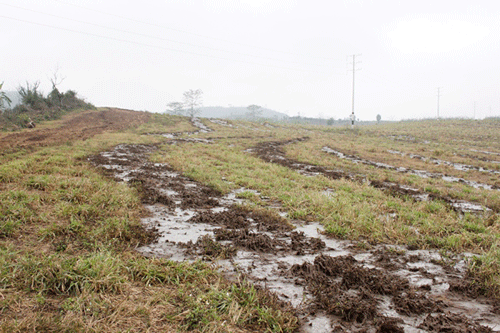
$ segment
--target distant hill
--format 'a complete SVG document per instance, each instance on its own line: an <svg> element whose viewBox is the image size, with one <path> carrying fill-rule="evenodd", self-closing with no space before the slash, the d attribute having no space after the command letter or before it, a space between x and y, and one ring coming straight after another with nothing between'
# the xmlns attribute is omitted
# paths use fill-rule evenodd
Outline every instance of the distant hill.
<svg viewBox="0 0 500 333"><path fill-rule="evenodd" d="M205 118L219 118L232 119L245 118L248 112L247 107L233 107L211 106L206 107L202 107L199 116ZM286 114L269 109L263 108L260 117L263 118L280 120L289 118Z"/></svg>

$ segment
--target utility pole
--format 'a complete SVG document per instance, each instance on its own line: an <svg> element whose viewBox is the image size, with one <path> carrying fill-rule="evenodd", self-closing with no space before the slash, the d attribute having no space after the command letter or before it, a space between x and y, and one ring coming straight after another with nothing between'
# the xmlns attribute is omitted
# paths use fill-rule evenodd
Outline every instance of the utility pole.
<svg viewBox="0 0 500 333"><path fill-rule="evenodd" d="M440 94L440 87L438 87L437 90L438 90L437 95L437 119L439 119L439 110Z"/></svg>
<svg viewBox="0 0 500 333"><path fill-rule="evenodd" d="M353 58L352 63L353 67L352 72L353 72L352 91L352 112L350 117L351 119L351 129L353 129L355 120L354 108L355 84L355 74L356 70L360 70L360 68L356 69L356 59L355 61L356 55L353 54L352 56ZM361 54L357 55L360 56L361 56ZM360 63L360 62L361 61L357 62Z"/></svg>
<svg viewBox="0 0 500 333"><path fill-rule="evenodd" d="M474 121L476 118L476 101L474 101Z"/></svg>

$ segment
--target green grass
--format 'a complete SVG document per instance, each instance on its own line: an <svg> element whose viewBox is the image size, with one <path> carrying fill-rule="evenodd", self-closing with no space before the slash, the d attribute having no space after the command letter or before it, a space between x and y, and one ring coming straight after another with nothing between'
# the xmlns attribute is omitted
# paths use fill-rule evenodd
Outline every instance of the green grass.
<svg viewBox="0 0 500 333"><path fill-rule="evenodd" d="M192 126L184 119L159 115L147 126L117 133L105 133L84 141L74 141L56 146L4 153L0 157L0 311L0 331L18 332L31 331L61 331L74 332L107 331L111 332L156 330L161 331L183 331L187 330L231 332L252 330L275 332L291 332L297 325L297 317L266 292L257 290L247 282L229 283L214 269L202 263L177 263L164 259L144 258L134 251L137 246L151 242L154 236L144 229L139 218L145 214L136 189L115 181L88 164L87 156L111 148L118 143L155 143L164 139L160 136L138 134L154 129L172 132Z"/></svg>
<svg viewBox="0 0 500 333"><path fill-rule="evenodd" d="M243 187L258 191L273 201L279 201L290 218L321 221L327 233L335 237L365 241L372 243L405 244L420 248L435 248L458 253L466 251L474 252L479 259L488 263L473 269L478 280L498 283L500 274L489 268L495 261L490 258L498 253L490 251L499 243L499 218L497 214L460 214L441 201L417 202L408 197L394 197L383 191L373 188L366 184L344 180L333 180L322 177L307 177L287 168L267 163L244 151L265 138L258 139L254 132L252 138L236 138L234 130L220 126L222 139L211 145L189 143L181 146L166 146L152 158L159 162L167 162L194 179L226 193L232 189ZM498 183L498 178L473 171L464 172L388 153L388 149L410 152L426 156L438 155L443 160L495 169L494 164L479 159L481 154L467 152L472 158L458 156L456 152L464 152L463 144L473 129L467 129L465 134L454 132L471 125L466 121L453 121L447 122L401 123L371 128L360 128L353 132L344 128L325 129L313 128L305 134L311 139L284 147L288 156L293 159L334 169L341 169L379 181L391 181L421 189L426 192L479 203L498 211L500 204L500 192L477 189L458 183L448 183L439 179L424 179L416 176L354 163L321 152L321 148L326 145L340 146L343 152L364 158L409 168L424 169L479 181ZM500 138L489 122L475 124L483 126L489 141L472 140L471 147L500 152ZM274 129L265 140L276 140L302 136L304 127ZM405 135L416 140L401 141L390 139L389 135ZM334 195L329 198L321 193L326 189L333 189ZM454 136L458 137L458 147L452 145ZM424 125L433 127L427 132L423 131ZM252 200L255 196L244 194ZM493 155L486 158L499 159ZM225 141L224 136L233 138Z"/></svg>
<svg viewBox="0 0 500 333"><path fill-rule="evenodd" d="M186 118L152 114L150 123L121 132L105 133L84 141L72 141L49 147L5 152L0 155L0 318L0 331L18 332L27 331L131 331L135 330L227 332L248 331L291 332L297 327L297 319L293 312L270 295L244 281L230 283L211 267L202 263L176 263L164 259L144 258L133 250L139 245L150 242L152 235L141 227L140 218L145 213L136 189L114 181L89 165L86 157L122 143L162 143L166 138L151 133L171 133L195 130ZM329 179L322 176L308 177L286 167L266 162L244 150L260 142L307 136L311 139L283 147L288 157L333 169L341 169L358 176L381 181L389 180L452 198L475 201L498 211L500 204L500 192L476 189L460 184L450 184L438 179L427 179L341 160L321 151L322 146L332 145L346 153L399 166L422 168L497 183L499 178L474 172L463 174L446 168L387 153L390 149L430 156L438 154L440 159L492 168L495 164L483 160L500 158L467 150L467 155L460 156L467 148L500 152L497 121L476 122L473 129L466 121L404 122L356 129L293 125L271 129L261 124L234 121L234 128L205 122L216 132L202 134L198 137L217 137L213 144L181 142L175 145L164 144L151 158L154 162L165 162L186 175L223 193L242 187L260 192L243 191L237 196L252 202L245 208L266 213L272 212L265 202L279 203L290 219L321 222L329 236L360 241L362 248L378 243L404 244L419 248L436 248L446 252L473 252L469 272L476 284L489 296L500 297L500 253L499 249L500 219L495 211L483 214L459 214L442 201L416 202L407 196L397 197L359 181ZM392 139L390 135L412 137L416 140Z"/></svg>

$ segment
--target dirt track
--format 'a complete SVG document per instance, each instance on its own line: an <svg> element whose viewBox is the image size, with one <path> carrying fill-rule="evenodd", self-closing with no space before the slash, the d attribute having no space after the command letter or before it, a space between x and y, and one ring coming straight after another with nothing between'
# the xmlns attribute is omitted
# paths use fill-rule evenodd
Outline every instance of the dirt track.
<svg viewBox="0 0 500 333"><path fill-rule="evenodd" d="M489 327L498 325L499 319L488 300L470 298L471 289L461 287L465 276L464 259L459 256L447 261L436 251L411 250L403 247L374 246L369 249L358 248L355 242L334 240L321 234L319 224L293 220L290 224L278 214L258 213L232 205L237 202L234 193L224 196L201 184L182 176L166 164L148 162L148 154L158 149L152 145L119 145L115 149L90 157L91 162L108 170L112 176L140 187L143 197L143 202L152 214L143 223L158 230L160 238L157 242L139 249L144 255L165 257L175 260L192 260L201 259L217 262L229 276L242 274L258 285L270 290L295 307L302 320L301 332L492 332ZM179 144L185 142L173 139Z"/></svg>
<svg viewBox="0 0 500 333"><path fill-rule="evenodd" d="M274 215L258 214L232 205L238 201L182 176L165 164L151 163L147 156L158 148L153 145L119 145L112 150L90 157L91 162L108 170L109 174L141 189L143 202L152 214L144 222L159 230L160 241L140 249L145 255L169 257L173 260L192 260L201 258L218 262L230 274L243 274L255 283L269 289L294 306L301 315L303 332L489 332L491 327L499 328L500 320L489 300L469 297L470 291L461 287L461 279L465 278L464 257L451 258L447 265L439 253L398 247L375 246L368 249L358 248L354 242L335 240L322 235L318 224L308 224L302 221L292 221L294 230L279 214ZM10 149L48 145L75 140L84 140L108 130L118 130L146 122L150 116L145 113L114 109L99 111L89 111L63 122L60 127L49 129L37 129L0 137L0 147ZM330 177L356 180L356 176L286 159L280 146L297 140L261 143L252 151L268 162L278 163L301 172L322 173Z"/></svg>
<svg viewBox="0 0 500 333"><path fill-rule="evenodd" d="M149 121L149 113L112 108L108 108L104 110L94 111L85 111L78 115L62 121L61 126L54 128L37 128L10 134L0 137L0 150L5 150L31 147L36 146L47 146L75 140L84 140L107 131L115 131L122 130L134 125L138 125Z"/></svg>

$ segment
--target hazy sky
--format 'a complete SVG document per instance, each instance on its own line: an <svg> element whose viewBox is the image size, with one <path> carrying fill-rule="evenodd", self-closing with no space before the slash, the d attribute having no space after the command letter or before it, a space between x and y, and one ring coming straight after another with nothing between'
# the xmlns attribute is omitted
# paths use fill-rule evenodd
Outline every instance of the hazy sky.
<svg viewBox="0 0 500 333"><path fill-rule="evenodd" d="M163 0L123 1L99 0L0 0L0 82L5 81L4 89L13 90L25 82L41 81L42 90L49 93L51 77L57 69L65 78L59 90L73 89L96 106L114 106L139 110L164 111L169 102L181 100L183 91L202 88L205 106L243 106L257 104L292 115L346 118L351 112L352 76L352 55L356 54L355 102L355 114L363 120L375 120L377 113L387 120L436 117L437 111L437 93L440 86L440 117L474 117L474 101L477 118L500 115L500 0L424 0L415 1L351 0L310 1L296 0Z"/></svg>

